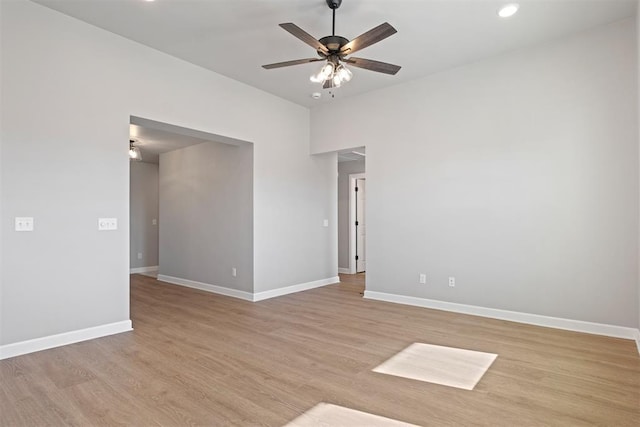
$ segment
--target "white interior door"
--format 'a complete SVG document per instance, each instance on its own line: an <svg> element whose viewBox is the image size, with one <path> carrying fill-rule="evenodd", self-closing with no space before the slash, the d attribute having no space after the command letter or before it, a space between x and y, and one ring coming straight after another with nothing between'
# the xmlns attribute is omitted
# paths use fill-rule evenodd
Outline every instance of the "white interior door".
<svg viewBox="0 0 640 427"><path fill-rule="evenodd" d="M366 234L365 211L365 179L357 179L356 182L356 272L360 273L366 271L366 254L365 250L366 244Z"/></svg>

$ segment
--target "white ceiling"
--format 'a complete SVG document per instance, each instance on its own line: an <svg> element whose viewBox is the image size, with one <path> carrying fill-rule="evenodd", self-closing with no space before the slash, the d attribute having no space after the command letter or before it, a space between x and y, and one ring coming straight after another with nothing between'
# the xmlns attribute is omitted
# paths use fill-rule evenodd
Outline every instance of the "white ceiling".
<svg viewBox="0 0 640 427"><path fill-rule="evenodd" d="M158 164L160 154L198 144L209 142L211 140L196 138L191 136L174 134L169 132L131 124L130 127L130 137L136 141L134 145L140 148L143 162Z"/></svg>
<svg viewBox="0 0 640 427"><path fill-rule="evenodd" d="M305 106L332 101L328 91L309 81L309 76L320 68L318 63L271 70L263 70L260 65L282 61L315 57L314 50L279 27L278 23L293 22L318 39L331 33L331 12L324 0L159 0L152 2L141 0L35 0L36 2L177 57ZM351 39L386 21L398 30L397 34L359 52L357 56L397 64L403 67L396 77L353 68L354 79L336 91L335 98L346 97L409 80L508 51L547 41L625 18L635 13L636 0L514 0L521 4L519 13L507 20L497 17L497 9L510 1L478 0L345 0L337 12L336 33ZM316 101L309 96L314 92L323 92L322 98Z"/></svg>
<svg viewBox="0 0 640 427"><path fill-rule="evenodd" d="M366 147L359 147L352 149L339 151L337 154L338 162L352 161L365 160L366 156Z"/></svg>

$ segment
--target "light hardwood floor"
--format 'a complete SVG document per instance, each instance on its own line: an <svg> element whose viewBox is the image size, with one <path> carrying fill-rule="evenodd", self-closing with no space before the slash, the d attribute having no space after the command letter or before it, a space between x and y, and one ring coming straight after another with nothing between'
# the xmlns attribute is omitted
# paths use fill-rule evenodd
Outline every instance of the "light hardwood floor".
<svg viewBox="0 0 640 427"><path fill-rule="evenodd" d="M254 303L161 283L150 277L135 274L131 280L131 311L135 331L0 361L0 425L117 425L256 425L283 426L322 401L418 425L559 426L599 425L640 426L640 358L632 341L570 332L362 299L363 276L342 276L344 283ZM371 370L415 341L499 354L496 360L474 389L470 391L376 373Z"/></svg>

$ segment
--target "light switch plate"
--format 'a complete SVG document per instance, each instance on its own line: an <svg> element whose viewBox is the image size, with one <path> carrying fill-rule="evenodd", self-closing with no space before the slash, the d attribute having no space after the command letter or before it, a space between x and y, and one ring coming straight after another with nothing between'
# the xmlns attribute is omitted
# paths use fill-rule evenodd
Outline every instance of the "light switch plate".
<svg viewBox="0 0 640 427"><path fill-rule="evenodd" d="M328 227L329 225L329 221L328 219L324 219L323 221L323 225L324 227Z"/></svg>
<svg viewBox="0 0 640 427"><path fill-rule="evenodd" d="M34 230L34 218L32 217L16 217L15 220L15 231L23 232L32 231Z"/></svg>
<svg viewBox="0 0 640 427"><path fill-rule="evenodd" d="M118 227L117 222L117 218L99 218L98 221L98 230L101 231L108 231L117 230Z"/></svg>

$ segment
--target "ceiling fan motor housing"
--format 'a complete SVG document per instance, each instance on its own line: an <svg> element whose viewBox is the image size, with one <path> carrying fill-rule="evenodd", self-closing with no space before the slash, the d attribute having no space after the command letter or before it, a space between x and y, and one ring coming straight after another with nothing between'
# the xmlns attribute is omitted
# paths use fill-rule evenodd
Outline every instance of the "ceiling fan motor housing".
<svg viewBox="0 0 640 427"><path fill-rule="evenodd" d="M331 35L333 36L326 36L318 40L332 53L336 53L345 45L350 41L342 36ZM320 56L326 56L325 54Z"/></svg>
<svg viewBox="0 0 640 427"><path fill-rule="evenodd" d="M342 0L326 0L328 7L335 10L335 9L339 8L342 2Z"/></svg>

